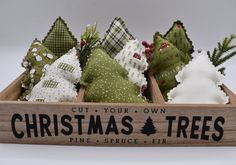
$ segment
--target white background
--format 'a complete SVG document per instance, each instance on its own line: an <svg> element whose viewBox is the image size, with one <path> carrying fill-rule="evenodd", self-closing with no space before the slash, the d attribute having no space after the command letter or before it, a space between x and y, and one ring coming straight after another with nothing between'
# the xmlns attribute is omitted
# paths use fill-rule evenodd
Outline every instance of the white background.
<svg viewBox="0 0 236 165"><path fill-rule="evenodd" d="M179 19L183 22L196 49L212 50L218 41L231 34L236 34L236 0L172 0L159 1L155 0L86 0L82 1L64 0L0 0L0 7L0 92L23 71L20 64L34 38L43 39L55 19L60 16L65 19L73 34L78 38L87 24L92 24L98 20L98 28L102 37L109 24L115 16L121 16L125 21L127 26L137 39L142 40L152 41L153 34L158 31L164 34L172 24L172 22ZM211 148L203 147L198 148L194 147L180 148L113 148L66 146L24 145L18 145L0 144L0 164L65 164L125 164L155 164L159 163L168 165L171 164L209 164L236 164L236 147L215 147ZM236 93L236 57L225 64L226 70L225 84Z"/></svg>

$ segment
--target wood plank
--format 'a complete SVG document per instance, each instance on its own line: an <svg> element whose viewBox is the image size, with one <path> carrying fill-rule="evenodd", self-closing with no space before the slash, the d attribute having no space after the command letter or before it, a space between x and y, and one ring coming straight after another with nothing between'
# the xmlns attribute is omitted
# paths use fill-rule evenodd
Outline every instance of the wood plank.
<svg viewBox="0 0 236 165"><path fill-rule="evenodd" d="M84 102L84 99L85 87L81 86L79 90L77 98L75 102L81 103L79 102Z"/></svg>
<svg viewBox="0 0 236 165"><path fill-rule="evenodd" d="M0 93L0 100L16 100L18 99L20 94L21 94L21 80L23 79L24 75L24 73L23 73L17 78L9 85Z"/></svg>
<svg viewBox="0 0 236 165"><path fill-rule="evenodd" d="M229 96L230 100L229 99L230 103L231 104L236 104L236 96L227 86L223 84L222 87L225 93Z"/></svg>
<svg viewBox="0 0 236 165"><path fill-rule="evenodd" d="M149 80L150 78L149 85L151 90L150 90L153 100L154 103L163 104L165 104L165 101L162 95L158 85L154 76L152 75L154 74L149 73Z"/></svg>
<svg viewBox="0 0 236 165"><path fill-rule="evenodd" d="M0 104L0 114L1 118L0 123L1 127L0 132L0 142L18 143L47 144L80 145L113 146L186 146L236 146L236 105L201 105L197 106L189 105L170 105L148 104L144 105L130 104L113 104L109 103L105 104L96 103L52 103L48 104L40 103L28 103L9 102ZM12 115L17 114L24 118L27 114L31 119L34 114L37 120L36 124L38 137L26 137L27 131L25 119L14 123L18 132L24 131L25 136L19 139L14 136L12 130ZM49 127L52 136L46 136L42 137L41 126L42 122L39 121L39 115L47 115L50 119L51 124ZM102 133L94 133L88 134L89 126L91 123L91 119L98 116L101 121ZM145 124L150 116L157 132L148 136L140 131L145 125ZM72 133L69 135L64 135L61 131L63 128L67 130L69 128L62 124L61 119L65 114L72 119L68 121L73 129ZM186 129L186 136L185 138L182 132L178 138L177 134L179 127L178 125L181 117L187 119L189 123ZM132 118L129 122L132 126L132 133L128 134L122 133L121 129L130 129L121 122L125 118ZM118 135L113 130L106 134L111 118L114 118L116 126L118 130ZM218 142L212 138L213 134L219 135L221 124L222 124L223 134L222 138ZM59 132L58 136L54 136L55 128L53 116L54 115L58 116L58 121L57 121ZM168 136L169 122L166 117L173 117L177 118L172 123L171 136ZM81 134L78 134L78 121L75 117L75 115L80 115L84 117L81 123ZM89 138L89 142L77 144L75 138ZM203 132L209 137L209 140L201 140ZM113 144L114 141L119 141L126 138L126 142L119 144ZM218 118L224 118L224 123L217 122ZM205 118L210 116L210 120L204 125ZM199 137L196 139L191 138L191 134L195 134ZM160 139L167 142L164 144L159 144ZM209 126L209 130L203 130L205 126ZM128 138L131 142L137 139L135 143L130 144ZM198 129L193 131L197 125ZM220 128L216 128L217 123ZM196 118L200 118L200 120L195 120ZM69 142L71 138L73 142ZM193 127L193 122L196 125ZM160 111L164 109L166 111Z"/></svg>

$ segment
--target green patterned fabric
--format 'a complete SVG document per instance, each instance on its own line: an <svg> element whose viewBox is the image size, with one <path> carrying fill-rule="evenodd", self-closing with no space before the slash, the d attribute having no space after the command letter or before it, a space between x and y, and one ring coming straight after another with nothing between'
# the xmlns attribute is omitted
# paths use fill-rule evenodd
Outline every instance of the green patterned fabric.
<svg viewBox="0 0 236 165"><path fill-rule="evenodd" d="M181 51L179 50L172 44L167 40L162 37L159 33L156 33L154 37L154 48L153 57L150 63L150 69L155 75L158 84L163 95L166 100L167 96L168 91L173 88L177 85L176 79L175 81L175 76L182 68L185 64L184 62L185 60L185 54Z"/></svg>
<svg viewBox="0 0 236 165"><path fill-rule="evenodd" d="M139 87L128 80L128 72L107 54L103 49L99 48L95 48L92 52L90 56L82 73L81 82L80 80L81 85L86 86L85 94L84 98L86 102L102 102L123 103L145 103L146 99L138 94L140 94Z"/></svg>
<svg viewBox="0 0 236 165"><path fill-rule="evenodd" d="M47 35L42 42L46 47L52 51L55 55L59 57L66 53L73 47L77 45L77 39L73 36L64 20L60 17L58 18L57 18Z"/></svg>
<svg viewBox="0 0 236 165"><path fill-rule="evenodd" d="M120 17L116 17L112 22L103 39L101 44L108 54L111 55L112 58L114 58L116 54L122 50L125 45L130 39L134 39L134 38L130 33L128 29L126 27L124 22Z"/></svg>
<svg viewBox="0 0 236 165"><path fill-rule="evenodd" d="M75 85L79 82L81 75L81 71L80 64L78 59L77 52L76 48L72 48L72 49L58 59L49 66L47 68L44 75L41 79L33 88L31 92L28 96L28 101L52 102L71 102L76 100L77 92L77 90Z"/></svg>
<svg viewBox="0 0 236 165"><path fill-rule="evenodd" d="M181 51L185 53L190 57L191 57L191 53L193 53L194 49L192 42L189 38L186 32L186 30L182 22L180 21L175 21L172 26L169 30L165 35L164 37L174 45Z"/></svg>
<svg viewBox="0 0 236 165"><path fill-rule="evenodd" d="M44 67L50 64L56 60L57 58L50 50L43 45L42 44L39 40L35 39L31 45L30 49L29 49L27 54L24 58L22 63L22 67L23 67L26 69L25 74L21 83L23 88L25 89L25 93L22 94L21 100L27 100L25 96L30 92L34 85L36 85L40 80L42 76L45 69Z"/></svg>

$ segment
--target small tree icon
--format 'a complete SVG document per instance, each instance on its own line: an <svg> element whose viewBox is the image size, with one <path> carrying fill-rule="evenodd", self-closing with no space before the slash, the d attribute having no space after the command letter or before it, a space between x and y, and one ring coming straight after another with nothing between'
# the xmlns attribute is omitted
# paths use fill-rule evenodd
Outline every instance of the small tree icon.
<svg viewBox="0 0 236 165"><path fill-rule="evenodd" d="M143 134L146 134L148 136L152 134L155 134L157 130L156 129L153 123L153 119L152 121L151 117L148 117L148 118L145 123L141 130L142 135Z"/></svg>

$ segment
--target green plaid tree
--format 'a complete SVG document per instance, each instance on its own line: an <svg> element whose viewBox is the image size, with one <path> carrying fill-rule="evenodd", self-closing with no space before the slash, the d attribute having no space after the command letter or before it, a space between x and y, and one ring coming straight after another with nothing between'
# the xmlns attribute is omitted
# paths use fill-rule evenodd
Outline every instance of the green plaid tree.
<svg viewBox="0 0 236 165"><path fill-rule="evenodd" d="M112 22L103 39L101 45L102 43L102 46L111 57L114 58L116 54L122 50L125 45L130 39L134 39L134 38L130 33L128 29L126 27L124 22L120 17L116 17Z"/></svg>

